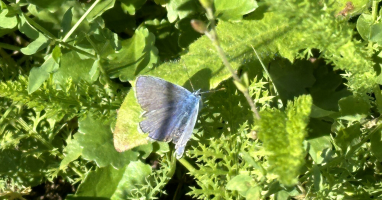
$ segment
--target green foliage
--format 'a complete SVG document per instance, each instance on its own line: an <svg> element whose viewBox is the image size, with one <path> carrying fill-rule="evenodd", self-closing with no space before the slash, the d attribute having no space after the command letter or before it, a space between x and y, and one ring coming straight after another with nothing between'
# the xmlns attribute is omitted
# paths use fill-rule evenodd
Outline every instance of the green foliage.
<svg viewBox="0 0 382 200"><path fill-rule="evenodd" d="M382 13L379 1L355 0L271 0L205 0L200 2L193 0L117 0L67 1L49 0L0 0L0 164L0 199L22 198L35 193L32 188L60 177L77 190L69 195L65 199L182 199L186 197L196 199L382 199L381 175L382 147L380 115L382 111L381 73ZM135 78L141 74L156 76L189 89L218 90L202 94L202 104L193 136L187 145L183 158L175 160L172 143L150 141L139 129L142 110L135 97ZM204 36L193 29L190 23L194 18L205 24L208 30ZM234 79L222 60L224 54L241 81ZM258 119L249 105L252 100L260 114ZM218 41L212 36L216 29ZM34 199L43 197L29 196Z"/></svg>

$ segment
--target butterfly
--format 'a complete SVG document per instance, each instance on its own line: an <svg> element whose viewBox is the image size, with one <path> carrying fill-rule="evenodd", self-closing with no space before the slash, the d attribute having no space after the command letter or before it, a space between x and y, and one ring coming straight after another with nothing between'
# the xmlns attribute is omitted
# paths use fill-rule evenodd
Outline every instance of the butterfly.
<svg viewBox="0 0 382 200"><path fill-rule="evenodd" d="M177 159L181 158L184 152L186 144L192 135L193 130L197 120L197 117L201 100L201 96L200 89L192 93L186 89L178 85L171 83L159 78L151 76L139 76L136 81L136 98L142 109L145 111L143 115L145 119L139 123L140 128L143 132L148 133L148 137L154 140L168 142L172 141L175 145L175 151Z"/></svg>

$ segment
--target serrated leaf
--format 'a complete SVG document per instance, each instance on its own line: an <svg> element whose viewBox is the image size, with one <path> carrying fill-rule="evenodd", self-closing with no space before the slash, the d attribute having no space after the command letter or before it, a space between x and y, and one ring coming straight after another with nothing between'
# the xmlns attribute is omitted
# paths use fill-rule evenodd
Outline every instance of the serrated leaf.
<svg viewBox="0 0 382 200"><path fill-rule="evenodd" d="M215 0L214 3L215 11L215 15L218 19L236 21L241 20L243 15L247 14L255 10L258 6L256 1L254 0L238 0L234 1L230 0Z"/></svg>
<svg viewBox="0 0 382 200"><path fill-rule="evenodd" d="M119 169L127 164L132 161L137 160L139 153L132 151L127 151L123 153L116 152L112 143L113 137L109 124L105 124L99 120L95 120L88 116L87 118L79 121L79 128L78 133L74 135L74 139L78 141L79 145L83 148L82 153L82 157L87 160L95 161L99 167L104 167L108 165L111 165L116 168Z"/></svg>
<svg viewBox="0 0 382 200"><path fill-rule="evenodd" d="M16 16L7 16L8 12L9 12L8 9L4 9L0 11L0 28L8 29L12 29L17 26L18 23L17 18Z"/></svg>
<svg viewBox="0 0 382 200"><path fill-rule="evenodd" d="M45 48L49 45L49 39L42 34L40 32L38 38L29 44L28 46L21 49L21 52L25 54L26 55L30 55L34 54L39 51Z"/></svg>
<svg viewBox="0 0 382 200"><path fill-rule="evenodd" d="M116 53L112 54L107 57L109 61L108 65L105 65L105 69L107 73L112 78L119 77L121 81L125 81L132 80L145 68L151 68L153 64L157 63L158 60L157 55L158 51L154 44L155 40L155 36L145 28L141 27L136 30L136 31L133 37L130 39L125 40L121 42L121 49Z"/></svg>
<svg viewBox="0 0 382 200"><path fill-rule="evenodd" d="M32 68L29 75L28 86L28 93L30 94L39 89L42 84L49 78L50 73L51 73L58 69L59 65L54 60L52 55L49 55L45 61L40 67L36 67Z"/></svg>
<svg viewBox="0 0 382 200"><path fill-rule="evenodd" d="M118 170L110 165L102 168L97 168L96 170L89 173L79 186L76 192L75 196L82 197L101 197L110 198L114 193L118 186L119 182L123 176L125 172L125 168L120 169Z"/></svg>
<svg viewBox="0 0 382 200"><path fill-rule="evenodd" d="M134 161L136 162L131 162L127 167L126 165L125 171L122 178L119 182L118 186L115 192L111 198L113 200L123 199L127 199L134 190L139 190L139 189L142 185L146 185L146 178L152 173L152 169L149 165L145 164L140 161Z"/></svg>

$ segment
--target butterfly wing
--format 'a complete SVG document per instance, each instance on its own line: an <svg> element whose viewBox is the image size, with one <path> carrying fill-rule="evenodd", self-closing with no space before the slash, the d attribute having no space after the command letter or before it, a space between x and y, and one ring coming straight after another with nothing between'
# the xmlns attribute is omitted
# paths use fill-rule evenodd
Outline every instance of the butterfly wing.
<svg viewBox="0 0 382 200"><path fill-rule="evenodd" d="M198 112L199 108L199 104L200 98L196 97L197 99L198 100L194 102L194 104L190 110L190 114L184 117L181 121L182 121L180 125L173 131L172 135L173 141L176 145L175 146L175 150L177 159L181 158L184 152L185 147L190 138L191 138L197 119Z"/></svg>
<svg viewBox="0 0 382 200"><path fill-rule="evenodd" d="M171 133L176 129L184 115L184 106L188 104L191 96L196 96L184 88L166 81L162 79L150 76L138 76L136 83L136 95L138 102L146 113L143 115L146 119L140 122L140 127L143 132L148 133L150 138L160 141L170 141L172 137Z"/></svg>

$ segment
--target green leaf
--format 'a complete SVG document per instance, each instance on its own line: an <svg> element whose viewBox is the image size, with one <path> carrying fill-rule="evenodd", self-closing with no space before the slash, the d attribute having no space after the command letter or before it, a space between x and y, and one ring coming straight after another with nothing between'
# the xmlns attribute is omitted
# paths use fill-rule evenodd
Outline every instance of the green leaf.
<svg viewBox="0 0 382 200"><path fill-rule="evenodd" d="M359 121L369 115L370 109L370 104L363 98L355 96L347 96L349 97L342 98L339 102L340 112L341 116L338 118L352 121Z"/></svg>
<svg viewBox="0 0 382 200"><path fill-rule="evenodd" d="M358 18L356 28L357 26L357 30L363 39L367 41L370 39L371 29L373 22L374 24L373 18L371 14L363 13Z"/></svg>
<svg viewBox="0 0 382 200"><path fill-rule="evenodd" d="M61 23L61 27L60 36L63 37L67 34L72 27L72 22L73 14L72 9L73 11L73 7L71 7L64 13L63 18Z"/></svg>
<svg viewBox="0 0 382 200"><path fill-rule="evenodd" d="M32 26L28 23L23 15L21 15L19 16L20 20L19 27L19 31L21 32L31 39L35 40L36 39L39 37L39 32Z"/></svg>
<svg viewBox="0 0 382 200"><path fill-rule="evenodd" d="M89 22L93 21L95 19L100 16L106 11L114 7L115 1L116 0L101 0L103 1L99 1L97 5L94 7L93 8L90 12L86 17ZM90 9L94 1L91 3L87 4L87 9Z"/></svg>
<svg viewBox="0 0 382 200"><path fill-rule="evenodd" d="M361 127L359 123L356 123L350 126L351 127L342 128L338 131L337 136L335 139L336 144L341 148L343 152L346 152L352 145L352 141L360 135L361 135L361 131L360 129Z"/></svg>
<svg viewBox="0 0 382 200"><path fill-rule="evenodd" d="M38 89L39 89L42 84L49 78L50 73L51 73L58 69L59 65L54 60L52 55L49 55L45 61L40 67L36 67L32 68L29 75L28 88L28 94L30 94L34 92Z"/></svg>
<svg viewBox="0 0 382 200"><path fill-rule="evenodd" d="M49 45L49 39L44 36L43 34L39 33L39 35L37 39L32 42L26 47L22 48L21 51L23 53L26 55L30 55L34 54L39 51L45 48Z"/></svg>
<svg viewBox="0 0 382 200"><path fill-rule="evenodd" d="M215 16L220 19L225 20L237 21L242 19L242 16L249 13L254 11L258 6L256 1L254 0L238 0L234 1L230 0L215 0L214 2L215 12Z"/></svg>
<svg viewBox="0 0 382 200"><path fill-rule="evenodd" d="M33 4L40 8L40 9L44 9L55 10L61 6L62 4L66 3L67 0L63 1L64 0L26 0L28 3Z"/></svg>
<svg viewBox="0 0 382 200"><path fill-rule="evenodd" d="M82 80L86 81L90 83L91 82L91 78L89 74L89 72L95 60L91 59L81 59L77 52L73 51L71 51L64 53L61 57L61 61L60 68L54 73L53 78L54 82L58 84L59 85L65 82L69 78L71 78L74 83L78 83Z"/></svg>
<svg viewBox="0 0 382 200"><path fill-rule="evenodd" d="M125 169L123 168L118 170L110 165L102 168L97 168L96 170L89 173L79 186L76 192L75 196L90 197L103 197L110 198L114 193L117 188L120 181L124 175Z"/></svg>
<svg viewBox="0 0 382 200"><path fill-rule="evenodd" d="M179 33L180 35L179 30L175 28L174 24L169 23L167 20L164 20L160 21L156 19L151 21L150 20L146 21L144 25L149 31L155 35L155 45L158 49L158 54L161 58L165 59L168 58L172 58L180 53L182 49L178 46Z"/></svg>
<svg viewBox="0 0 382 200"><path fill-rule="evenodd" d="M284 59L277 59L276 61L271 63L269 71L271 78L275 85L279 94L280 98L285 102L288 100L292 100L293 98L302 94L306 94L307 92L306 88L310 87L314 84L315 78L313 75L313 68L311 64L307 61L296 61L295 63L291 64L288 60Z"/></svg>
<svg viewBox="0 0 382 200"><path fill-rule="evenodd" d="M200 7L197 2L198 1L188 0L172 0L165 4L167 11L167 17L170 23L171 23L175 22L178 18L181 19L185 18L186 17L194 12L198 11L198 10Z"/></svg>
<svg viewBox="0 0 382 200"><path fill-rule="evenodd" d="M291 186L297 183L297 178L300 168L304 163L305 152L302 144L307 132L306 128L308 124L309 116L311 110L312 100L311 96L304 95L294 99L296 100L292 104L289 100L285 113L283 113L279 110L273 109L264 110L260 112L261 119L258 123L259 128L258 133L259 140L262 140L265 150L270 153L268 160L270 166L267 170L267 172L276 175L281 183L286 185Z"/></svg>
<svg viewBox="0 0 382 200"><path fill-rule="evenodd" d="M78 141L79 145L83 148L82 153L82 157L87 160L95 161L99 167L104 167L110 164L115 168L119 169L123 167L130 162L137 160L139 154L134 151L129 151L122 153L116 152L113 145L112 141L113 136L109 124L104 124L103 120L93 120L90 116L85 119L79 120L79 128L78 133L74 135L74 139Z"/></svg>
<svg viewBox="0 0 382 200"><path fill-rule="evenodd" d="M146 178L147 177L152 173L152 169L149 165L145 164L140 161L134 161L136 162L131 162L127 167L126 165L125 171L121 179L115 192L111 198L112 200L125 199L131 195L134 191L135 190L139 190L142 186L143 185L147 185Z"/></svg>
<svg viewBox="0 0 382 200"><path fill-rule="evenodd" d="M80 157L82 153L82 149L79 143L78 144L78 140L73 140L71 136L70 135L66 141L67 145L64 149L65 156L63 160L61 161L59 169L62 170L66 169L69 164L70 163Z"/></svg>
<svg viewBox="0 0 382 200"><path fill-rule="evenodd" d="M52 52L52 56L54 60L57 64L60 64L60 62L62 54L61 50L59 46L60 45L56 45Z"/></svg>
<svg viewBox="0 0 382 200"><path fill-rule="evenodd" d="M254 184L253 181L252 177L247 175L237 175L228 182L226 188L229 190L236 190L240 192L241 191L246 191Z"/></svg>
<svg viewBox="0 0 382 200"><path fill-rule="evenodd" d="M118 115L115 129L114 130L114 145L115 149L119 152L124 152L122 151L128 150L140 145L147 144L146 134L142 134L137 130L139 129L138 124L141 118L140 117L142 110L136 100L135 96L135 92L131 89L118 112Z"/></svg>
<svg viewBox="0 0 382 200"><path fill-rule="evenodd" d="M370 37L370 41L375 42L381 45L382 43L382 23L376 23L371 26Z"/></svg>
<svg viewBox="0 0 382 200"><path fill-rule="evenodd" d="M309 153L313 160L316 164L321 164L324 160L325 158L322 156L325 150L331 147L331 141L330 136L325 135L327 136L322 136L314 138L308 139L309 145L310 145L309 152Z"/></svg>
<svg viewBox="0 0 382 200"><path fill-rule="evenodd" d="M136 30L136 31L133 37L130 39L125 40L121 42L122 48L116 53L112 54L107 57L109 61L108 65L105 65L105 69L107 73L112 78L119 77L121 81L125 81L132 80L145 68L151 68L153 64L157 63L158 60L157 55L158 51L154 44L155 40L155 36L145 28L141 27Z"/></svg>
<svg viewBox="0 0 382 200"><path fill-rule="evenodd" d="M98 78L100 74L100 69L99 71L100 66L100 62L101 61L98 60L94 61L94 62L89 73L91 82L95 82Z"/></svg>
<svg viewBox="0 0 382 200"><path fill-rule="evenodd" d="M137 9L138 11L146 2L146 0L121 0L122 4L122 9L126 12L131 15L135 15Z"/></svg>
<svg viewBox="0 0 382 200"><path fill-rule="evenodd" d="M380 130L376 132L370 137L371 150L372 154L376 157L379 162L381 162L382 160L382 133Z"/></svg>
<svg viewBox="0 0 382 200"><path fill-rule="evenodd" d="M0 11L0 19L1 23L0 24L0 28L8 29L12 29L17 26L18 23L17 18L16 16L7 16L7 15L9 11L8 9L4 9Z"/></svg>

